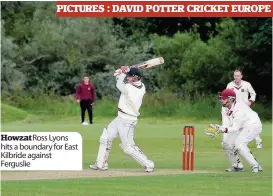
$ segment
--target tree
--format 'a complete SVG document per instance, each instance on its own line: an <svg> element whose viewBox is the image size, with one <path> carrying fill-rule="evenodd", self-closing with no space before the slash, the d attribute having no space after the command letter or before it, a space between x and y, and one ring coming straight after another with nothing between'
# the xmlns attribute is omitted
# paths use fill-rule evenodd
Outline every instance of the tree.
<svg viewBox="0 0 273 196"><path fill-rule="evenodd" d="M229 59L229 60L232 65L233 69L240 69L243 71L244 79L250 81L256 91L257 91L258 97L263 98L266 96L268 100L272 100L272 58L271 60L272 52L272 20L268 18L263 18L259 19L238 19L236 20L226 19L217 27L219 32L219 37L223 40L232 48L233 52ZM230 72L230 80L231 76L232 72Z"/></svg>

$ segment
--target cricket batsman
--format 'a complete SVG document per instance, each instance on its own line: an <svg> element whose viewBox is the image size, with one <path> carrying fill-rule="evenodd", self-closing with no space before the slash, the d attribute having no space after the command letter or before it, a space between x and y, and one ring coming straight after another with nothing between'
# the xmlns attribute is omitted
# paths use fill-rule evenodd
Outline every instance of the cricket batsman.
<svg viewBox="0 0 273 196"><path fill-rule="evenodd" d="M249 82L242 80L242 72L239 70L235 70L234 73L234 81L229 82L226 88L228 89L232 89L235 91L236 95L236 101L245 103L246 104L250 107L255 101L256 97L256 93L252 86ZM262 140L260 136L258 134L257 137L255 139L257 148L262 148ZM224 109L226 108L221 108Z"/></svg>
<svg viewBox="0 0 273 196"><path fill-rule="evenodd" d="M255 139L261 132L262 128L262 124L259 117L257 113L244 103L236 101L236 93L231 89L225 89L220 96L220 101L223 107L227 107L227 115L223 117L223 125L210 125L210 127L216 130L216 133L220 133L227 134L223 138L223 142L222 144L225 152L231 163L232 167L226 171L232 172L243 171L243 164L239 161L238 153L245 159L252 168L252 172L257 173L262 171L262 168L257 161L253 156L252 153L248 147L248 143Z"/></svg>
<svg viewBox="0 0 273 196"><path fill-rule="evenodd" d="M136 125L138 120L138 116L140 115L139 110L142 104L142 101L146 91L145 85L141 82L142 74L138 68L130 68L126 66L121 66L121 68L115 71L114 75L116 76L116 87L121 93L118 105L118 115L108 126L104 128L101 136L100 137L100 143L98 151L96 163L94 165L90 165L90 168L94 170L108 170L108 157L110 153L113 139L117 138L119 136L121 140L120 146L124 153L130 156L143 167L146 172L150 172L154 171L154 162L148 159L147 157L134 142L134 133Z"/></svg>

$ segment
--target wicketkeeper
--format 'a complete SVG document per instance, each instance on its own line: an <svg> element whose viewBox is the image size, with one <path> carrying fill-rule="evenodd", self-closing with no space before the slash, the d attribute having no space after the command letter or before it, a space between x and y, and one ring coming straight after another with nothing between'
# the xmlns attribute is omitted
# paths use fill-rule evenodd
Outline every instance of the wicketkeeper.
<svg viewBox="0 0 273 196"><path fill-rule="evenodd" d="M100 138L100 143L96 162L94 165L90 165L90 168L96 170L108 170L108 157L110 153L113 139L117 138L119 136L121 140L120 146L124 153L130 156L135 160L142 166L143 166L146 172L152 172L154 169L154 162L148 159L147 157L134 142L134 133L136 125L138 120L138 116L140 115L139 110L142 104L143 98L146 92L145 85L141 82L142 75L139 69L135 68L130 69L126 66L122 66L121 69L116 70L114 75L116 76L116 86L121 93L118 105L118 114L116 118L106 127L104 129Z"/></svg>
<svg viewBox="0 0 273 196"><path fill-rule="evenodd" d="M248 162L252 169L252 172L257 173L262 171L262 168L257 161L253 156L252 153L248 147L248 143L255 139L261 132L262 128L262 124L258 115L258 114L245 104L241 102L236 102L236 93L231 89L225 89L221 94L220 98L222 106L227 108L228 112L227 116L223 116L223 125L211 125L209 126L215 130L215 134L220 133L227 134L223 138L223 147L225 152L231 163L232 167L226 170L231 172L242 171L243 169L243 165L238 157L238 153Z"/></svg>
<svg viewBox="0 0 273 196"><path fill-rule="evenodd" d="M255 101L256 97L256 93L251 84L251 83L248 82L242 79L243 76L241 71L239 70L235 70L234 73L233 78L234 76L234 81L232 81L227 85L226 89L232 89L235 91L236 95L236 101L245 103L246 104L249 106L251 106ZM257 148L262 148L262 140L260 136L258 134L257 137L255 139Z"/></svg>

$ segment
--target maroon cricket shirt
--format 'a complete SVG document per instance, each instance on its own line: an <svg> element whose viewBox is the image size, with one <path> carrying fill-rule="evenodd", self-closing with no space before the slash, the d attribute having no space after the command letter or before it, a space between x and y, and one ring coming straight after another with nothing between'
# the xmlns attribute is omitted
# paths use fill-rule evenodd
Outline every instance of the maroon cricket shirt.
<svg viewBox="0 0 273 196"><path fill-rule="evenodd" d="M76 90L76 95L75 95L77 100L86 100L91 99L93 104L96 100L95 95L95 89L93 84L89 82L87 85L83 82L79 84Z"/></svg>

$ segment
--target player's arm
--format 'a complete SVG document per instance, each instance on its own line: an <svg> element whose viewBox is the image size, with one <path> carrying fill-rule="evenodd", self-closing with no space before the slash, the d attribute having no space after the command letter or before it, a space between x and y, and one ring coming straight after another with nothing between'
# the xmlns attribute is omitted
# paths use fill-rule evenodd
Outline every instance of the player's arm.
<svg viewBox="0 0 273 196"><path fill-rule="evenodd" d="M256 93L251 84L249 83L248 82L248 87L247 88L250 95L250 100L249 98L250 106L254 101L255 103L256 97Z"/></svg>
<svg viewBox="0 0 273 196"><path fill-rule="evenodd" d="M77 85L79 86L77 87L75 95L77 102L80 102L81 95L80 97L81 93L81 85Z"/></svg>
<svg viewBox="0 0 273 196"><path fill-rule="evenodd" d="M92 83L91 88L91 95L92 103L93 105L96 101L96 91L94 86Z"/></svg>
<svg viewBox="0 0 273 196"><path fill-rule="evenodd" d="M222 125L226 127L229 126L229 120L227 112L225 107L222 107L222 112L221 110L222 118Z"/></svg>
<svg viewBox="0 0 273 196"><path fill-rule="evenodd" d="M116 76L116 86L121 93L126 94L127 92L126 84L125 84L124 80L126 76L124 73L120 73L122 74Z"/></svg>
<svg viewBox="0 0 273 196"><path fill-rule="evenodd" d="M125 73L129 71L129 67L125 66L120 66L122 67L114 72L114 76L116 77L116 86L119 90L121 93L126 94L127 92L126 83L124 82L126 75Z"/></svg>

